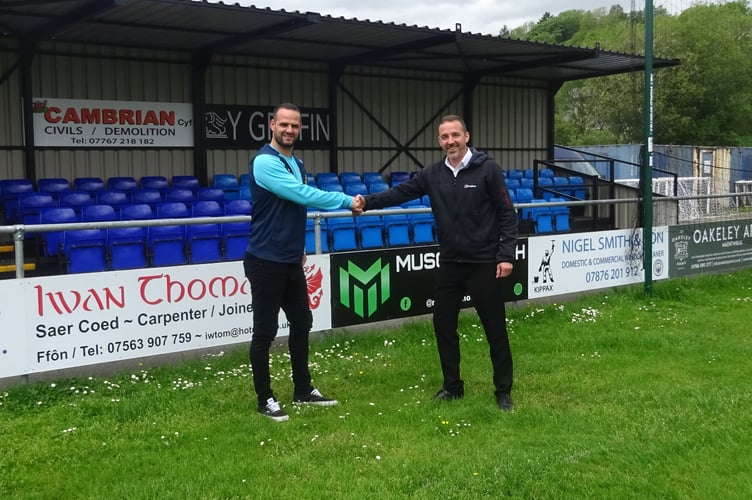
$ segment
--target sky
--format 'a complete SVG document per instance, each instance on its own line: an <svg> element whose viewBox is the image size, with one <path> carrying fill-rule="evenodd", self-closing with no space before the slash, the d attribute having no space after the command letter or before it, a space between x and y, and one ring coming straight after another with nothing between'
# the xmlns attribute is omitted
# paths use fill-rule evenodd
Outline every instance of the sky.
<svg viewBox="0 0 752 500"><path fill-rule="evenodd" d="M433 28L454 29L457 22L462 25L462 31L496 36L505 24L511 30L530 21L537 22L546 11L555 16L563 11L575 9L591 11L600 8L609 8L613 5L620 4L626 12L630 10L630 0L466 0L462 1L430 0L282 0L273 1L265 0L224 0L224 3L236 3L277 10L314 12L335 17L355 18L361 20L379 21ZM636 9L641 10L644 6L644 0L635 0Z"/></svg>

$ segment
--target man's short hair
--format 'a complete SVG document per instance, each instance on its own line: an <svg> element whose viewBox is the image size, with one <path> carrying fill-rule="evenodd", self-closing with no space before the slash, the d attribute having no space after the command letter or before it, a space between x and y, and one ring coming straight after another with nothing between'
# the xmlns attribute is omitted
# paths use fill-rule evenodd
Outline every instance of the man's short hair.
<svg viewBox="0 0 752 500"><path fill-rule="evenodd" d="M467 131L467 127L464 121L460 116L452 114L448 114L450 115L444 115L441 119L439 125L440 125L447 122L456 121L460 122L464 133L465 132Z"/></svg>
<svg viewBox="0 0 752 500"><path fill-rule="evenodd" d="M285 109L293 111L300 113L300 110L297 105L288 102L286 103L281 103L277 105L274 109L273 114L273 116L276 120L277 112L281 109Z"/></svg>

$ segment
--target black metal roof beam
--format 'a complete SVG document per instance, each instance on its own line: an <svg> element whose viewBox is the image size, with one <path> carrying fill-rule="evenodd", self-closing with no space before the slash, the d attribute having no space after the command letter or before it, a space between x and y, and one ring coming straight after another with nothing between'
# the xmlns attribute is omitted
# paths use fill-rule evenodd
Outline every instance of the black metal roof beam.
<svg viewBox="0 0 752 500"><path fill-rule="evenodd" d="M557 54L547 57L536 59L529 61L506 64L476 72L482 75L487 75L509 73L522 70L547 66L558 66L563 63L591 59L597 57L598 53L594 50L584 54L581 52L565 54Z"/></svg>
<svg viewBox="0 0 752 500"><path fill-rule="evenodd" d="M65 27L79 23L117 5L121 0L91 0L91 1L79 7L64 15L47 22L29 33L25 34L26 37L33 40L39 40L51 37Z"/></svg>
<svg viewBox="0 0 752 500"><path fill-rule="evenodd" d="M251 41L269 37L296 30L322 21L318 15L308 15L297 17L278 23L241 34L235 35L199 48L197 50L208 53L216 53Z"/></svg>
<svg viewBox="0 0 752 500"><path fill-rule="evenodd" d="M388 47L381 48L345 58L336 61L337 64L345 65L356 64L367 64L371 61L386 58L409 51L416 51L427 48L452 43L456 40L456 34L442 34L401 44Z"/></svg>

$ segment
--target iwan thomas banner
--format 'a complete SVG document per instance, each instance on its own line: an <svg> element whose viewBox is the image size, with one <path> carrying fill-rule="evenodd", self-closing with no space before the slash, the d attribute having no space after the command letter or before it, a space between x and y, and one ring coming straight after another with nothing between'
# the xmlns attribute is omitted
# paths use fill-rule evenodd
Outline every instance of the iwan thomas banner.
<svg viewBox="0 0 752 500"><path fill-rule="evenodd" d="M193 147L193 131L192 106L188 103L88 100L41 98L33 98L33 112L34 138L35 146L44 147L88 148L136 148Z"/></svg>

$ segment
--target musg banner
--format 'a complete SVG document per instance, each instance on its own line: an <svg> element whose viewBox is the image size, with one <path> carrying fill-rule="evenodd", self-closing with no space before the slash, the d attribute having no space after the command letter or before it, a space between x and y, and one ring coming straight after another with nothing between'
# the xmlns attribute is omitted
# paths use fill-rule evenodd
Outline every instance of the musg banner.
<svg viewBox="0 0 752 500"><path fill-rule="evenodd" d="M331 255L332 311L332 326L337 327L415 316L432 313L434 305L433 293L436 270L439 266L439 246L410 247L337 254ZM504 280L504 297L507 302L526 298L527 265L526 258L527 240L518 240L517 258L512 276ZM472 299L468 294L463 301L466 307L472 306Z"/></svg>
<svg viewBox="0 0 752 500"><path fill-rule="evenodd" d="M242 261L195 265L60 276L0 282L0 289L4 298L0 312L3 327L0 331L0 377L5 377L245 342L251 339L253 306L251 302L250 286L243 274ZM331 329L328 279L329 271L328 256L309 256L305 268L308 284L309 304L313 312L314 330ZM279 336L290 334L285 316L281 311Z"/></svg>
<svg viewBox="0 0 752 500"><path fill-rule="evenodd" d="M34 146L45 147L90 148L114 148L193 147L193 132L192 105L188 103L178 103L90 100L61 99L37 97L33 99Z"/></svg>

